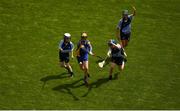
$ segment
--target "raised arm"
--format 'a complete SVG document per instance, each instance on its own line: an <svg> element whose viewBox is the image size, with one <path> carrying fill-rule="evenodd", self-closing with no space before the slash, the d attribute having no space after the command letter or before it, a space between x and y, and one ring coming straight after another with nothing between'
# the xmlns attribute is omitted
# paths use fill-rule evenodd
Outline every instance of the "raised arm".
<svg viewBox="0 0 180 111"><path fill-rule="evenodd" d="M133 12L132 15L135 16L136 14L136 10L135 6L132 5Z"/></svg>

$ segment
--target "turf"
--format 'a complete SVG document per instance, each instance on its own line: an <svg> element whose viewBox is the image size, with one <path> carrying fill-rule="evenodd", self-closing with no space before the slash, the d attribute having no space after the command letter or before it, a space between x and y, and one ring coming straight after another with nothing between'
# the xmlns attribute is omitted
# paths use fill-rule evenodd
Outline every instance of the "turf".
<svg viewBox="0 0 180 111"><path fill-rule="evenodd" d="M0 0L0 109L180 109L180 56L180 43L179 33L180 17L179 8L180 0L85 0ZM63 33L68 32L72 33L72 41L76 44L80 37L81 31L87 31L89 35L89 39L93 46L93 51L104 58L107 51L107 40L111 38L115 38L115 29L118 22L121 17L121 11L124 9L131 9L130 4L134 4L137 8L137 15L133 22L132 37L129 45L126 49L128 56L128 61L125 70L118 75L119 71L116 69L114 73L114 80L110 81L107 80L109 67L108 65L103 69L99 69L96 62L99 58L90 57L90 69L91 77L90 81L91 85L89 89L82 85L83 74L79 68L76 59L70 60L75 73L75 77L71 79L67 77L66 71L62 69L58 66L58 45Z"/></svg>

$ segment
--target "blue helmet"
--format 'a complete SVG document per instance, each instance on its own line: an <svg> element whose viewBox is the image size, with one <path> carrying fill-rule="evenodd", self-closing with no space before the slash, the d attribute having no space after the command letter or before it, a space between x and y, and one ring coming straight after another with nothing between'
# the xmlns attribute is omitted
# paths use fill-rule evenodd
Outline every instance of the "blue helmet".
<svg viewBox="0 0 180 111"><path fill-rule="evenodd" d="M113 45L118 43L113 39L111 39L108 41L108 45Z"/></svg>
<svg viewBox="0 0 180 111"><path fill-rule="evenodd" d="M71 38L71 34L69 33L65 33L64 35L64 39L70 39Z"/></svg>

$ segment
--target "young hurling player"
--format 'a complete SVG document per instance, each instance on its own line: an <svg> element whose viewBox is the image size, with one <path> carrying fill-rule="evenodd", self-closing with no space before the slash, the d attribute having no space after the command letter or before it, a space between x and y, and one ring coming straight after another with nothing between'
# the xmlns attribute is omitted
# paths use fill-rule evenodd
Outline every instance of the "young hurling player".
<svg viewBox="0 0 180 111"><path fill-rule="evenodd" d="M133 14L130 14L130 16L128 10L124 10L122 14L123 18L122 16L122 19L120 19L119 24L118 22L116 34L119 41L119 42L121 41L122 46L125 47L127 46L129 41L130 41L131 31L131 23L133 19L134 15L135 17L136 12L136 8L135 7L131 7L133 8Z"/></svg>
<svg viewBox="0 0 180 111"><path fill-rule="evenodd" d="M71 39L71 35L69 33L65 33L64 36L63 40L60 41L59 46L59 54L60 66L68 70L68 71L70 75L70 77L73 77L73 71L71 65L69 64L70 58L70 52L71 54L72 59L73 57L73 50L74 46L72 42L70 41Z"/></svg>
<svg viewBox="0 0 180 111"><path fill-rule="evenodd" d="M76 56L77 56L77 60L79 64L81 70L84 71L84 81L87 86L88 84L88 80L90 76L89 72L88 57L89 53L90 55L94 55L92 52L92 47L89 40L87 40L88 36L86 32L84 32L81 34L81 38L77 45Z"/></svg>
<svg viewBox="0 0 180 111"><path fill-rule="evenodd" d="M116 42L116 41L111 39L108 43L109 48L108 55L109 56L111 60L110 64L109 79L110 80L112 80L112 75L114 68L116 65L118 66L120 70L123 70L124 69L125 61L125 57L127 57L127 56L124 50L121 45Z"/></svg>

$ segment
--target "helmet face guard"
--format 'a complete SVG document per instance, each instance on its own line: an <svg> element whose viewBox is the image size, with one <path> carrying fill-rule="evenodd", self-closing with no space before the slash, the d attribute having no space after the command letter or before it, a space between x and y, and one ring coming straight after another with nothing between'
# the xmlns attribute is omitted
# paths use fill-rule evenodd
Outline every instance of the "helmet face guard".
<svg viewBox="0 0 180 111"><path fill-rule="evenodd" d="M64 39L71 39L71 37L64 36Z"/></svg>

